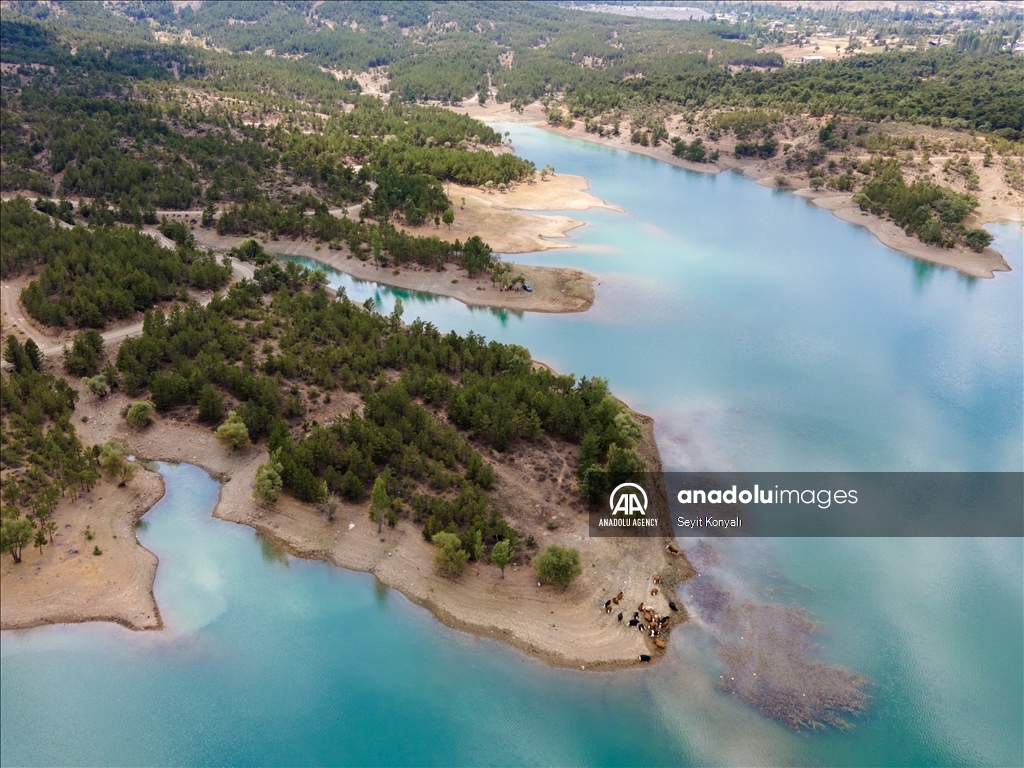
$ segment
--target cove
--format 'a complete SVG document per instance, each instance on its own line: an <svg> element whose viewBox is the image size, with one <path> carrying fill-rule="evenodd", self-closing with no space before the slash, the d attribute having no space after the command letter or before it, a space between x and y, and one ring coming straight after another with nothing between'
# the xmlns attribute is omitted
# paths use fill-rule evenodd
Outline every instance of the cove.
<svg viewBox="0 0 1024 768"><path fill-rule="evenodd" d="M662 714L656 689L676 685L655 670L589 676L549 668L505 647L446 629L424 611L365 575L280 555L247 528L210 518L218 485L196 466L158 464L168 493L146 516L138 538L161 558L155 593L168 628L158 633L135 633L108 625L59 626L5 633L0 671L4 677L0 739L5 764L259 764L636 764L674 765L701 761L678 729L678 712ZM771 733L777 727L751 717L750 726ZM747 719L741 708L731 716Z"/></svg>
<svg viewBox="0 0 1024 768"><path fill-rule="evenodd" d="M698 627L684 628L669 660L650 669L591 674L552 669L504 646L445 628L424 611L365 575L283 555L249 529L210 517L219 487L200 469L187 465L158 464L168 493L145 517L138 538L161 558L155 590L167 627L162 632L134 633L113 625L56 626L4 633L0 658L3 762L10 765L295 764L587 765L786 764L943 764L1003 761L1010 753L964 729L935 741L919 719L936 705L919 701L915 712L902 712L899 691L883 694L879 707L852 732L800 737L711 689L709 654ZM997 599L983 600L1005 575L978 566L978 550L966 562L952 561L962 579L956 598L983 599L969 618L984 618ZM854 655L879 652L879 643L895 642L908 665L931 661L901 644L902 621L882 622L853 634ZM1005 671L1008 650L972 631L981 646L975 663ZM858 555L897 560L884 543L862 547ZM1010 547L999 556L1004 568L1020 567L1020 548ZM827 611L837 579L820 572L829 590L819 608ZM923 560L950 553L927 546L919 552Z"/></svg>
<svg viewBox="0 0 1024 768"><path fill-rule="evenodd" d="M898 765L1020 764L1024 547L1019 540L770 540L725 553L725 574L741 591L807 607L826 628L821 656L872 678L873 705L851 730L798 736L714 689L718 666L705 632L696 623L678 632L665 662L649 669L593 674L548 668L507 647L452 631L369 576L282 556L247 529L210 518L218 487L197 468L161 465L169 495L145 517L140 539L161 558L155 592L168 629L141 634L106 625L62 626L2 634L0 650L0 753L4 764L289 764ZM605 376L623 400L658 419L659 444L668 466L752 469L1021 469L1021 254L1019 228L992 227L1014 271L990 281L970 281L947 269L927 268L878 244L869 234L791 196L758 187L743 177L693 174L638 156L519 126L508 126L520 155L591 179L591 191L628 212L573 212L590 225L572 232L577 248L529 256L532 262L582 267L600 275L595 308L579 316L523 315L469 309L451 300L403 294L407 319L521 344L560 371ZM354 300L374 295L387 313L396 291L334 275Z"/></svg>

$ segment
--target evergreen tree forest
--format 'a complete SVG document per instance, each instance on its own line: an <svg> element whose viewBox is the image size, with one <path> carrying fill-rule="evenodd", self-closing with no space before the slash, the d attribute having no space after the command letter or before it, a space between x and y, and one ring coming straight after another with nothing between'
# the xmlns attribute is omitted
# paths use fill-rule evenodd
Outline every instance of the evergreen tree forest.
<svg viewBox="0 0 1024 768"><path fill-rule="evenodd" d="M5 61L53 66L63 77L78 64L65 41L115 37L119 53L98 63L90 50L80 55L96 80L127 72L134 79L216 81L222 90L248 89L330 104L326 96L358 102L359 85L350 74L373 69L387 76L384 88L399 100L455 102L479 93L515 105L563 93L574 118L595 117L614 109L633 111L663 104L689 109L717 105L754 106L972 128L1016 141L1024 128L1024 61L1010 55L1009 44L1020 38L1020 11L1008 8L990 25L968 22L953 46L923 50L913 47L802 67L784 67L780 55L758 50L776 34L753 23L756 16L787 17L786 9L749 6L748 21L725 23L723 16L738 4L704 4L715 14L703 21L669 21L591 12L543 2L273 2L218 2L176 9L163 3L124 3L120 13L104 12L92 4L14 2L4 37ZM884 9L854 14L803 8L800 25L815 16L830 26L909 36L922 19L883 18ZM153 29L173 35L190 34L223 51L274 54L248 86L239 71L241 60L207 50L156 46ZM338 78L327 77L318 67L338 72ZM266 87L285 78L291 84Z"/></svg>
<svg viewBox="0 0 1024 768"><path fill-rule="evenodd" d="M406 326L349 301L343 293L333 298L313 273L290 263L290 279L266 296L258 281L242 280L204 307L195 303L146 313L143 335L123 341L115 359L121 387L130 397L148 396L158 412L186 411L214 425L228 407L241 419L250 440L266 445L284 490L304 502L323 504L331 495L353 502L365 501L378 478L383 478L390 505L384 515L391 524L405 516L420 525L428 541L441 531L459 536L473 560L479 556L471 547L478 531L488 550L498 541L519 536L487 498L496 475L481 453L491 449L503 453L518 444L548 437L581 445L580 476L612 478L644 469L636 450L639 427L602 380L559 376L533 366L527 349L487 341L476 335L441 334L433 325L418 320ZM323 425L305 420L306 403L342 390L358 394L364 406Z"/></svg>
<svg viewBox="0 0 1024 768"><path fill-rule="evenodd" d="M182 246L173 250L162 247L151 237L131 228L120 226L67 226L33 210L25 199L19 197L0 204L0 275L6 278L28 270L38 274L21 293L22 304L32 317L45 325L101 329L108 321L126 318L159 302L188 296L187 289L220 289L232 274L230 267L220 264L213 255Z"/></svg>
<svg viewBox="0 0 1024 768"><path fill-rule="evenodd" d="M728 18L737 4L707 3L708 19L681 22L599 13L550 2L83 2L10 0L0 22L0 189L37 195L0 204L0 277L29 277L20 299L35 321L80 331L66 352L63 369L95 392L114 384L161 415L175 413L217 429L233 447L254 442L272 455L260 473L262 499L282 492L329 509L331 497L369 501L384 524L408 517L444 549L453 568L520 536L487 496L497 477L485 456L549 438L577 445L579 485L591 499L645 466L636 450L640 427L600 379L563 377L533 366L528 350L378 314L324 288L324 275L272 259L254 239L233 254L256 265L254 278L228 285L230 267L196 248L191 230L171 214L186 211L222 235L312 239L383 266L460 264L472 275L500 270L498 258L478 236L464 242L408 235L404 227L455 214L445 184L506 185L534 177L535 164L505 150L502 133L449 107L468 99L505 102L516 110L539 99L559 125L577 120L604 136L629 119L636 143L672 141L676 157L703 164L719 159L703 138L669 137L664 117L703 111L714 134L735 133L735 156L785 161L787 171L820 172L818 185L857 193L857 203L930 243L985 248L987 233L963 225L979 201L931 182L905 180L895 158L901 148L878 128L889 120L974 132L1015 152L1024 134L1024 57L1010 55L1020 21L1009 8L990 24L967 24L953 45L908 47L793 67L762 47L772 35L752 3L746 17ZM95 484L101 449L82 448L70 420L76 394L63 378L41 371L39 348L11 338L3 356L14 369L2 377L4 546L12 552L28 518L43 526L59 495ZM321 425L307 418L306 405L344 392L358 394L362 407ZM143 332L105 357L98 328L144 312ZM792 148L777 129L784 119L804 116L822 120L818 142ZM872 10L863 18L817 8L807 12L815 21L892 31ZM826 155L851 146L880 155L871 162L826 163ZM177 246L164 249L141 228L156 227ZM190 288L216 292L206 307L188 299ZM908 40L915 21L900 17L890 26ZM168 312L152 306L175 299Z"/></svg>

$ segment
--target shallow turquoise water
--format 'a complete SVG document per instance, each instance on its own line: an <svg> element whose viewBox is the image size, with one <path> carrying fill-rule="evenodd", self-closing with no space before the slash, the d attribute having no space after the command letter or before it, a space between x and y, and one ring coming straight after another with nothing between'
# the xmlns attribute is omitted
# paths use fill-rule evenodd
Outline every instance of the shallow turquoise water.
<svg viewBox="0 0 1024 768"><path fill-rule="evenodd" d="M587 144L526 126L508 125L518 152L542 165L553 160L557 171L587 176L594 194L627 210L625 215L601 209L567 214L589 223L568 238L577 248L516 257L517 262L576 266L601 275L594 309L579 315L520 314L465 306L449 299L380 287L331 270L331 281L359 301L373 295L383 313L390 312L395 294L403 297L406 321L422 316L439 327L522 344L559 371L607 377L616 393L638 410L656 417L665 465L687 469L914 471L1020 470L1024 462L1021 386L1024 363L1021 230L1013 225L995 226L996 244L1014 269L991 280L971 280L956 272L912 260L880 244L873 236L786 192L762 188L736 173L710 175L688 172L639 155Z"/></svg>
<svg viewBox="0 0 1024 768"><path fill-rule="evenodd" d="M292 764L895 765L1022 764L1024 545L1020 540L771 540L726 546L727 568L751 595L807 607L824 626L822 657L872 678L873 705L851 731L796 735L714 690L717 664L700 625L677 631L666 662L648 670L596 674L550 669L504 646L451 631L371 577L277 555L249 529L209 518L218 487L196 468L163 465L169 494L147 516L139 538L161 558L155 589L168 629L157 633L132 633L112 625L53 627L3 634L0 646L0 763L20 764ZM671 466L750 469L1022 469L1022 252L1019 228L992 228L1015 271L991 281L969 281L948 270L927 268L879 245L868 234L790 196L767 190L731 173L711 178L520 126L509 126L520 154L590 178L594 194L628 209L624 215L600 210L574 214L591 224L572 233L580 248L535 255L534 262L583 266L602 275L594 310L570 317L469 310L457 302L404 295L409 320L419 315L439 326L521 343L560 370L607 376L617 394L658 419L660 446ZM354 299L374 295L389 312L392 291L336 277Z"/></svg>

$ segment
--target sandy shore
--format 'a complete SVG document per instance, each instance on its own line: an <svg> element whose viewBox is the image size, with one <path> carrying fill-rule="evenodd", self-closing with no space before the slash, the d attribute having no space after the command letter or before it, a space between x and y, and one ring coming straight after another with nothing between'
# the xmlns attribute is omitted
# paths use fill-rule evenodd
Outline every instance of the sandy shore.
<svg viewBox="0 0 1024 768"><path fill-rule="evenodd" d="M251 497L256 467L268 458L262 446L232 453L217 444L210 429L159 417L145 431L128 428L120 414L129 400L117 393L101 399L84 394L76 412L89 417L79 428L84 443L118 438L140 458L197 464L223 482L214 516L252 527L296 557L322 559L348 569L369 572L454 628L507 643L555 665L599 669L637 664L639 654L662 655L649 639L603 611L603 602L621 590L626 594L621 607L629 616L642 600L666 614L673 587L693 574L688 562L667 552L665 539L590 539L584 506L574 490L574 447L552 441L520 447L506 454L488 454L499 478L491 498L521 530L533 532L541 548L553 543L579 548L585 574L566 589L538 585L528 551L520 554L502 578L496 565L472 563L459 579L441 575L432 561L436 550L424 540L418 528L404 519L378 536L366 505L343 504L331 524L312 507L285 496L274 505L257 504ZM45 559L59 553L73 562L85 561L85 554L65 555L67 543L45 548L42 562L29 553L21 566L4 565L4 627L87 620L114 620L134 628L161 626L151 592L156 559L131 536L133 522L161 496L150 473L141 473L125 490L106 484L94 491L95 502L114 496L115 506L89 509L89 499L80 500L77 513L88 516L105 555L87 560L88 574L66 567L60 573ZM323 422L360 404L357 396L339 391L329 405L320 403L309 416ZM80 577L108 589L108 604L89 597L90 614L77 597ZM660 468L651 419L641 416L645 433L640 448L654 469ZM654 574L662 577L661 595L650 597ZM63 588L74 580L76 592L68 596ZM64 536L85 525L61 516L74 526ZM149 563L150 567L127 567L130 562ZM685 613L672 613L677 622L685 620ZM100 514L110 527L99 526ZM120 504L118 494L132 503Z"/></svg>
<svg viewBox="0 0 1024 768"><path fill-rule="evenodd" d="M572 480L567 447L551 449L519 449L504 457L490 456L499 478L491 499L524 531L530 521L541 548L554 543L579 549L585 574L566 589L540 585L529 562L532 552L507 569L503 580L496 565L471 564L457 580L440 574L432 561L437 550L424 540L418 528L405 521L377 536L376 526L368 520L366 505L343 505L332 524L308 506L284 497L275 506L255 506L250 494L255 468L237 474L225 487L214 516L250 525L292 554L374 574L383 583L399 591L453 628L509 644L554 665L593 670L636 665L640 654L661 655L648 638L603 611L604 602L621 590L625 596L620 609L629 617L641 602L656 605L660 613L669 614L667 601L677 585L693 574L686 559L668 554L665 539L632 539L588 538L586 513L559 496ZM559 463L549 481L535 482L533 470L542 459L546 468ZM650 597L654 574L662 576L661 595ZM650 419L645 420L646 445L654 446ZM548 530L544 522L553 521L558 529ZM672 614L681 621L685 614Z"/></svg>
<svg viewBox="0 0 1024 768"><path fill-rule="evenodd" d="M128 486L118 489L116 481L104 479L91 492L76 500L62 499L51 518L58 526L53 544L44 546L42 552L33 547L25 547L21 564L14 564L9 553L0 558L0 629L28 628L44 624L111 621L136 630L161 628L163 624L152 591L158 561L155 555L137 542L134 525L164 494L163 480L156 472L140 471ZM85 534L87 525L93 534L91 541ZM103 554L94 555L94 547L98 547Z"/></svg>
<svg viewBox="0 0 1024 768"><path fill-rule="evenodd" d="M813 204L831 212L841 220L864 227L886 246L919 260L955 269L965 275L980 278L993 278L996 272L1008 272L1012 270L1001 254L990 247L979 253L963 247L941 248L925 244L917 238L907 235L905 231L889 219L882 219L861 210L853 201L853 195L849 193L818 193L808 189L798 190L795 194L810 199Z"/></svg>
<svg viewBox="0 0 1024 768"><path fill-rule="evenodd" d="M481 236L495 251L504 254L526 253L573 247L570 243L561 242L573 228L582 226L582 222L563 215L539 215L523 211L574 211L601 208L621 212L621 208L609 204L590 193L588 179L578 176L557 174L541 182L539 175L533 183L519 183L506 192L495 190L488 192L476 187L454 184L446 185L446 191L454 206L455 221L450 228L443 225L438 229L432 224L406 228L411 233L424 236L439 235L444 238L465 240L475 235Z"/></svg>
<svg viewBox="0 0 1024 768"><path fill-rule="evenodd" d="M893 222L861 211L852 201L853 194L828 191L816 192L807 187L797 187L786 190L811 200L817 206L830 211L838 218L865 228L885 245L915 259L957 270L970 277L993 278L995 273L1012 271L1003 256L992 248L987 248L981 253L959 246L949 249L927 244L907 234ZM537 122L535 126L578 139L644 155L691 171L716 174L726 170L737 170L764 186L777 187L775 180L777 170L758 160L740 160L724 152L717 164L694 163L678 159L671 154L671 144L665 143L658 147L645 147L629 142L627 130L617 137L602 138L586 132L582 123L578 123L571 129L551 126L545 122ZM995 203L984 192L979 195L979 207L973 217L971 227L994 221L1024 221L1024 209Z"/></svg>
<svg viewBox="0 0 1024 768"><path fill-rule="evenodd" d="M450 297L472 306L491 307L516 311L551 312L582 312L590 308L594 302L593 276L578 269L522 265L513 265L513 274L522 274L529 285L534 289L532 293L499 290L484 273L471 279L465 270L449 263L443 272L413 266L396 269L381 268L369 261L365 262L349 256L347 249L337 251L305 241L278 240L264 243L265 249L275 254L311 258L360 280L372 281L399 288ZM235 247L248 238L219 235L213 230L195 229L198 245L225 251Z"/></svg>

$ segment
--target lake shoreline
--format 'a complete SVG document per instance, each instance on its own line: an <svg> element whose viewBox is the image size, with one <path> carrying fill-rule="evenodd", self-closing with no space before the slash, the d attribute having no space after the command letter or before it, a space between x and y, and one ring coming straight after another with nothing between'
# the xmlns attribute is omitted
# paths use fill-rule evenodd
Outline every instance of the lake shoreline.
<svg viewBox="0 0 1024 768"><path fill-rule="evenodd" d="M419 527L404 519L378 535L367 514L368 504L342 504L330 523L312 506L283 495L274 506L256 502L252 497L256 468L268 458L264 445L230 452L217 443L210 429L158 416L144 431L130 429L120 414L130 400L118 392L101 399L84 397L77 410L89 418L78 427L85 444L117 438L132 453L149 461L193 464L221 483L212 517L248 526L292 556L325 561L348 570L372 573L379 581L430 612L438 621L456 630L509 645L549 665L586 670L604 670L636 666L642 653L656 661L665 656L645 634L634 631L603 610L604 602L620 590L625 593L620 609L631 615L640 602L654 603L678 625L686 621L686 612L670 613L667 604L675 588L694 573L685 557L666 551L671 538L633 539L589 538L585 506L557 503L539 511L533 521L558 520L555 528L535 527L540 550L552 543L580 548L585 573L565 589L538 585L528 552L502 574L490 563L470 563L462 577L452 579L440 573L433 562L436 549L424 539ZM555 494L536 481L531 468L539 459L568 458L569 446L551 442L547 447L524 446L504 454L487 453L498 476L493 502L504 508L518 503L520 514L531 514ZM156 625L118 619L129 614L110 610L70 620L66 611L41 610L30 625L23 618L3 624L5 629L84 621L114 621L134 630L163 628L153 593L157 557L131 537L122 537L140 556L153 558L152 571L139 575L123 593L143 594L153 603ZM655 472L662 469L651 418L636 414L644 429L638 449ZM163 496L163 482L158 474L160 493L122 520L131 527ZM342 413L356 406L357 396L339 392L329 409ZM143 472L121 492L138 494L136 484L154 472ZM661 596L650 597L654 574L661 577ZM113 561L97 559L99 579L109 581L109 574L101 569ZM25 575L27 562L15 567L15 576ZM39 574L48 579L54 573L42 567ZM18 603L9 601L5 588L5 609Z"/></svg>
<svg viewBox="0 0 1024 768"><path fill-rule="evenodd" d="M328 245L304 239L267 240L265 235L222 236L213 229L195 225L203 211L189 211L157 211L160 216L189 225L198 246L225 253L250 238L262 243L267 251L279 256L295 256L317 260L357 279L371 281L397 288L449 297L473 307L485 307L522 312L565 313L585 312L593 306L596 276L579 269L538 265L520 265L510 261L513 276L521 275L534 291L502 291L483 273L472 278L460 267L450 263L440 272L413 264L386 268L352 257L345 244L332 251ZM509 191L497 192L453 184L449 186L456 218L452 226L439 227L429 223L416 227L402 227L414 236L435 236L450 240L479 236L498 254L535 253L576 246L566 240L571 232L585 223L564 215L539 213L550 210L581 211L595 208L622 211L589 193L586 178L561 174L546 181L519 184ZM152 225L142 229L167 248L174 245ZM5 289L4 302L21 311L17 296ZM353 210L337 209L331 211L335 216L358 215L358 205ZM248 269L248 273L235 276L251 277L251 266L236 262L236 267ZM46 348L53 345L36 333ZM26 193L28 199L36 199L35 193ZM5 200L19 193L5 193Z"/></svg>
<svg viewBox="0 0 1024 768"><path fill-rule="evenodd" d="M156 555L141 544L135 534L136 523L166 495L163 479L159 473L143 469L127 487L119 488L116 481L105 478L78 500L61 499L50 519L58 525L53 544L47 544L41 552L30 546L23 551L21 563L17 564L5 553L0 570L0 582L4 597L0 607L0 630L17 630L52 624L69 624L91 622L111 622L132 630L145 631L162 629L164 624L152 590L159 562ZM87 527L92 533L92 539L84 534ZM102 553L94 554L93 546ZM98 504L108 498L108 504Z"/></svg>
<svg viewBox="0 0 1024 768"><path fill-rule="evenodd" d="M882 244L912 258L940 266L952 268L970 277L992 279L996 272L1010 272L1011 268L1002 255L990 247L979 253L963 247L943 248L927 244L907 234L892 221L862 211L853 201L853 194L830 191L815 191L807 187L778 187L773 172L758 172L758 161L722 157L717 164L701 164L678 159L671 154L670 145L656 148L633 145L623 136L602 139L583 130L581 124L571 129L552 126L543 122L530 122L535 127L572 138L643 155L689 171L716 175L725 171L738 171L759 185L781 190L808 199L812 204L829 211L840 220L865 228ZM977 225L999 221L1024 221L1024 211L1016 217L1002 209L989 209L983 200L973 216Z"/></svg>
<svg viewBox="0 0 1024 768"><path fill-rule="evenodd" d="M509 310L519 312L566 313L587 312L593 305L596 276L576 268L509 263L514 277L520 274L533 291L504 291L491 282L486 272L471 278L465 269L451 263L440 271L413 264L392 268L354 258L344 244L332 250L330 246L306 240L266 240L258 236L221 236L214 229L191 226L198 246L225 252L249 239L258 239L269 253L313 259L357 279L380 283L392 287L453 298L469 306ZM453 184L447 186L456 218L451 226L427 223L414 227L406 225L401 228L412 235L464 241L478 235L498 254L534 253L576 246L564 241L572 231L585 223L564 215L539 213L546 211L579 211L601 208L622 213L622 209L591 195L587 178L562 173L534 183L519 183L504 191ZM188 223L195 220L200 212L163 212L159 214ZM333 215L358 215L358 208L332 210Z"/></svg>
<svg viewBox="0 0 1024 768"><path fill-rule="evenodd" d="M512 275L521 275L534 291L504 291L491 282L486 272L470 277L464 268L449 264L441 271L408 264L397 268L384 267L352 257L346 248L335 250L306 241L261 241L264 249L276 256L309 258L360 280L369 281L396 288L452 298L472 307L485 307L522 312L565 313L587 312L594 303L594 287L597 277L582 270L572 268L512 264ZM221 251L229 250L252 238L218 235L213 231L196 228L194 232L199 246Z"/></svg>
<svg viewBox="0 0 1024 768"><path fill-rule="evenodd" d="M690 162L673 156L669 143L656 147L645 147L630 142L627 134L602 138L587 132L581 122L570 128L550 125L546 120L546 114L536 101L518 113L506 106L493 103L483 106L471 102L448 108L486 122L508 122L528 124L552 133L598 145L639 154L688 171L715 175L730 170L739 172L762 186L778 189L806 198L813 204L828 211L841 220L865 228L884 245L917 260L954 269L970 277L990 279L998 272L1010 272L1011 268L1002 255L990 247L979 253L960 246L948 249L927 244L907 234L893 222L861 211L852 201L853 194L830 191L815 191L807 187L778 187L773 170L759 169L759 160L742 160L724 154L716 164ZM979 206L970 219L971 226L1000 221L1024 222L1024 210L996 205L979 193Z"/></svg>

